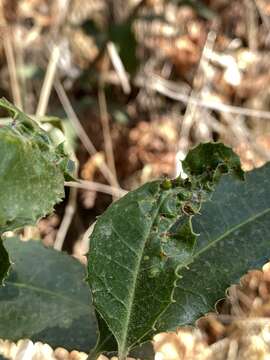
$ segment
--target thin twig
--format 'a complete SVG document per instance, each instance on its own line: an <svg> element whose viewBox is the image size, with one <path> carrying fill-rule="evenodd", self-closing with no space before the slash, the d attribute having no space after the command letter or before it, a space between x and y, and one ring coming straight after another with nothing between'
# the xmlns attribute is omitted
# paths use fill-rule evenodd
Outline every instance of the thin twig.
<svg viewBox="0 0 270 360"><path fill-rule="evenodd" d="M258 43L258 19L256 5L253 0L245 0L246 14L246 26L248 38L248 43L249 47L252 52L256 52L257 51Z"/></svg>
<svg viewBox="0 0 270 360"><path fill-rule="evenodd" d="M220 122L213 116L212 116L210 112L207 112L207 116L205 117L205 121L206 121L209 127L210 128L214 131L220 134L226 134L227 129L225 125Z"/></svg>
<svg viewBox="0 0 270 360"><path fill-rule="evenodd" d="M70 190L69 195L68 202L65 208L64 217L63 215L62 221L58 230L54 244L54 249L61 251L63 247L64 241L66 237L69 228L71 224L73 218L76 211L77 205L77 198L78 188L74 187L73 186ZM73 162L74 160L75 166L75 174L73 175L77 176L78 174L78 168L79 166L78 161L74 152L73 151L72 158Z"/></svg>
<svg viewBox="0 0 270 360"><path fill-rule="evenodd" d="M109 120L109 116L107 106L106 97L104 87L105 82L104 81L104 76L106 73L108 63L103 60L102 65L102 71L99 77L98 96L98 100L100 115L100 120L101 122L104 141L104 145L108 166L110 170L114 177L111 185L115 187L119 187L116 169L114 156L113 145L111 136Z"/></svg>
<svg viewBox="0 0 270 360"><path fill-rule="evenodd" d="M193 89L189 98L187 105L186 111L182 122L179 142L178 149L182 153L187 151L189 140L189 136L190 130L195 119L196 114L200 105L191 101L191 98L196 97L200 98L204 82L204 72L205 62L208 61L205 56L206 52L211 52L213 48L216 37L216 32L210 31L205 42L205 43L200 60L196 74L193 80ZM199 86L199 90L195 88ZM197 84L201 82L201 84Z"/></svg>
<svg viewBox="0 0 270 360"><path fill-rule="evenodd" d="M49 64L48 64L43 84L41 90L39 98L39 100L36 112L36 116L43 117L46 113L50 95L52 90L58 62L60 57L60 49L58 45L54 45L50 57Z"/></svg>
<svg viewBox="0 0 270 360"><path fill-rule="evenodd" d="M196 117L197 112L200 105L191 101L191 99L195 96L199 98L201 97L201 93L203 89L204 83L204 68L207 62L207 66L210 58L206 58L206 53L211 53L215 42L216 34L212 31L210 31L207 37L201 56L197 71L193 80L193 88L190 96L188 97L187 106L184 117L181 124L181 129L179 141L175 159L175 175L180 176L184 178L187 176L184 172L182 166L182 162L186 155L188 149L189 143L189 137L190 131Z"/></svg>
<svg viewBox="0 0 270 360"><path fill-rule="evenodd" d="M159 93L173 100L180 101L186 104L190 102L212 110L215 110L220 112L259 118L266 119L270 119L270 111L258 110L230 105L209 100L204 100L196 97L192 97L188 95L181 93L181 89L174 83L170 81L164 79L156 75L152 74L152 76L147 77L143 79L142 78L138 79L137 84L139 86L146 87Z"/></svg>
<svg viewBox="0 0 270 360"><path fill-rule="evenodd" d="M23 110L23 105L21 96L19 83L17 73L15 58L13 44L13 39L11 31L11 30L7 25L5 33L3 37L3 42L7 63L10 80L12 95L14 103L14 104L22 110Z"/></svg>
<svg viewBox="0 0 270 360"><path fill-rule="evenodd" d="M77 198L78 189L75 187L71 187L69 195L68 204L66 205L64 215L60 226L58 230L56 238L54 244L54 249L61 251L69 228L76 210Z"/></svg>
<svg viewBox="0 0 270 360"><path fill-rule="evenodd" d="M112 63L117 74L125 94L129 94L131 91L131 87L129 81L129 77L126 71L122 61L113 42L108 42L107 47L108 53L110 57Z"/></svg>
<svg viewBox="0 0 270 360"><path fill-rule="evenodd" d="M128 193L126 192L128 191L119 188L95 182L83 180L78 180L77 182L73 181L65 182L65 186L79 188L87 190L99 192L108 194L117 197L121 197Z"/></svg>
<svg viewBox="0 0 270 360"><path fill-rule="evenodd" d="M104 140L104 144L106 156L109 168L114 176L113 182L112 186L119 187L116 170L114 157L113 146L110 132L109 121L108 113L107 108L105 93L103 84L100 84L98 91L98 99L100 111L100 118L102 126Z"/></svg>
<svg viewBox="0 0 270 360"><path fill-rule="evenodd" d="M54 83L54 86L59 98L62 105L76 132L82 143L90 155L94 155L97 151L81 124L76 114L64 89L62 85L57 78ZM108 182L112 185L114 184L114 177L112 173L106 164L107 163L98 164L101 172Z"/></svg>

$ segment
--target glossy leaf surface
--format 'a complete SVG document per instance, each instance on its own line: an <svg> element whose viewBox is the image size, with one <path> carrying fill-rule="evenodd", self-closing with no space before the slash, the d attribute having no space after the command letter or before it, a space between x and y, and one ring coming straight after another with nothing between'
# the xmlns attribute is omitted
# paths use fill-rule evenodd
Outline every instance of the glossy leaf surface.
<svg viewBox="0 0 270 360"><path fill-rule="evenodd" d="M172 295L177 277L176 270L181 266L192 261L196 237L191 225L191 218L199 213L202 203L208 200L216 182L223 173L233 173L242 177L239 160L230 150L221 144L205 144L193 150L187 158L184 164L184 169L190 175L188 180L179 179L158 181L146 184L138 189L131 192L117 202L111 205L108 209L98 220L90 241L89 272L89 280L92 291L95 306L113 334L118 344L119 358L123 359L131 348L150 337L157 319L172 301Z"/></svg>
<svg viewBox="0 0 270 360"><path fill-rule="evenodd" d="M1 98L0 106L8 110L13 116L14 120L12 124L0 127L0 186L1 190L0 195L0 233L22 227L29 224L34 224L39 218L44 216L52 211L55 204L60 201L64 194L64 180L65 174L69 172L69 165L72 164L64 153L62 145L56 147L51 140L47 133L38 126L38 124L5 100Z"/></svg>
<svg viewBox="0 0 270 360"><path fill-rule="evenodd" d="M245 182L239 182L230 176L226 176L221 180L209 202L202 205L201 216L195 217L193 223L195 232L200 234L192 259L178 269L179 279L173 296L175 301L162 316L157 325L157 331L171 330L181 325L192 324L202 315L213 309L217 300L224 297L226 289L233 283L237 283L242 275L252 268L259 268L270 259L270 254L270 167L270 163L261 168L247 173Z"/></svg>
<svg viewBox="0 0 270 360"><path fill-rule="evenodd" d="M4 286L0 288L0 338L8 339L15 341L22 338L29 338L35 341L48 342L52 347L63 346L69 349L75 349L87 351L94 346L96 339L96 322L88 285L85 281L85 268L77 260L66 254L50 249L45 248L38 242L34 241L24 242L12 238L4 241L5 246L9 252L12 264L11 269Z"/></svg>

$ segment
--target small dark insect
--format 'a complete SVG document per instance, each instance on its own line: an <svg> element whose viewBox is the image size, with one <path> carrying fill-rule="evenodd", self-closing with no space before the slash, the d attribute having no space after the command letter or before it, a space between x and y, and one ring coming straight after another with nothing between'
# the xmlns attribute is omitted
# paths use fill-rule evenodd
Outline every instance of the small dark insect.
<svg viewBox="0 0 270 360"><path fill-rule="evenodd" d="M189 216L194 215L195 213L194 209L192 208L191 204L187 203L184 203L182 207L182 211L185 212L183 213Z"/></svg>

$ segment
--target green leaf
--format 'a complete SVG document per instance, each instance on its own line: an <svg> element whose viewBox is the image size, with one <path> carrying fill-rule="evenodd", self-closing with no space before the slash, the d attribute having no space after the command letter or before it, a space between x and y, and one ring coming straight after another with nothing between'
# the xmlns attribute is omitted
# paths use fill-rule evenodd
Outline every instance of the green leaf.
<svg viewBox="0 0 270 360"><path fill-rule="evenodd" d="M115 339L108 327L106 323L101 317L98 312L96 312L96 316L98 325L98 339L96 345L90 352L89 356L87 360L93 360L97 359L100 354L105 353L108 355L117 352L117 344Z"/></svg>
<svg viewBox="0 0 270 360"><path fill-rule="evenodd" d="M3 279L4 279L8 272L9 266L10 266L9 257L7 252L3 245L1 238L0 239L0 286L2 285Z"/></svg>
<svg viewBox="0 0 270 360"><path fill-rule="evenodd" d="M52 211L55 204L60 201L64 194L64 180L65 176L69 171L68 169L70 162L60 146L56 147L46 132L39 127L36 122L28 117L4 99L0 99L0 105L12 113L14 120L11 125L0 127L0 155L1 159L0 166L0 234L6 231L22 227L29 224L34 224L39 218L44 216Z"/></svg>
<svg viewBox="0 0 270 360"><path fill-rule="evenodd" d="M174 289L177 269L180 265L191 262L194 249L196 236L192 230L191 218L200 211L201 204L208 199L215 183L219 178L221 173L233 172L237 175L242 175L239 160L230 149L221 144L205 144L194 150L184 164L184 169L190 173L190 179L163 180L149 183L130 193L110 206L107 210L98 220L91 236L89 258L89 280L95 306L113 334L118 344L118 351L120 360L124 358L133 347L150 338L154 326L158 318L172 301L172 293ZM193 152L197 155L208 153L214 153L210 157L202 156L203 166L199 169L197 161L196 166L192 166Z"/></svg>
<svg viewBox="0 0 270 360"><path fill-rule="evenodd" d="M34 241L24 242L13 238L4 241L13 264L4 286L0 288L0 338L16 341L21 338L29 338L35 341L48 342L52 347L62 346L68 349L76 349L87 352L96 342L96 322L90 296L89 288L85 280L85 269L78 261L68 255L42 246L39 242Z"/></svg>
<svg viewBox="0 0 270 360"><path fill-rule="evenodd" d="M183 162L183 168L186 174L188 174L190 181L193 182L205 184L206 186L211 188L212 185L217 183L223 174L227 174L231 172L239 179L244 180L244 173L240 166L239 158L236 155L232 156L232 150L221 143L205 143L199 145L191 151L188 154L186 158Z"/></svg>
<svg viewBox="0 0 270 360"><path fill-rule="evenodd" d="M104 354L110 358L117 353L117 344L115 339L104 320L100 316L97 312L96 315L98 324L99 334L99 339L102 341L98 341L95 348L91 351L87 360L93 360L97 359L100 354ZM130 356L134 358L145 359L154 359L154 351L151 343L147 342L148 343L141 344L136 347L131 351Z"/></svg>
<svg viewBox="0 0 270 360"><path fill-rule="evenodd" d="M242 184L230 176L225 176L218 185L210 201L202 206L201 215L194 218L193 225L196 233L200 234L193 257L182 266L178 271L180 278L177 282L174 297L175 302L171 304L156 325L157 331L172 330L181 325L192 324L202 315L214 309L215 302L224 296L228 286L239 281L242 275L252 268L259 268L270 259L270 181L270 163L262 168L246 173L246 181Z"/></svg>

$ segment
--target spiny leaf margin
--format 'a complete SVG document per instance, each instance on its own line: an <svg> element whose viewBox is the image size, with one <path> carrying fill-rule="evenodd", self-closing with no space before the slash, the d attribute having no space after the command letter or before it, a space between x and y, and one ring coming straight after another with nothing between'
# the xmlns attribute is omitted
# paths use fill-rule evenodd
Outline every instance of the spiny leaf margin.
<svg viewBox="0 0 270 360"><path fill-rule="evenodd" d="M201 204L208 199L215 184L223 173L233 173L243 179L243 174L238 157L228 148L222 144L204 144L191 151L183 165L184 169L189 175L188 179L163 180L149 183L130 193L112 205L108 209L98 220L90 240L90 247L88 271L90 284L96 309L107 324L118 344L118 354L120 359L124 359L129 351L136 345L150 337L157 320L173 300L172 296L177 276L177 269L192 257L196 236L193 231L191 220L194 215L199 213ZM198 155L205 163L200 169L197 161L194 166L193 161ZM118 273L110 269L120 268ZM131 277L133 273L131 269L135 269L135 276ZM207 153L212 156L201 156ZM136 260L137 250L139 255ZM105 256L105 262L101 259Z"/></svg>
<svg viewBox="0 0 270 360"><path fill-rule="evenodd" d="M65 176L68 175L71 162L68 157L64 152L62 144L56 146L45 131L40 128L38 124L5 99L0 99L0 106L10 112L13 117L13 122L9 125L0 127L0 154L1 158L0 169L0 185L1 189L0 198L0 234L9 231L34 223L40 218L53 211L54 205L60 201L64 195L64 184Z"/></svg>
<svg viewBox="0 0 270 360"><path fill-rule="evenodd" d="M224 176L216 187L210 201L203 204L200 216L194 218L193 224L195 231L200 234L192 261L186 263L186 266L178 269L179 276L174 293L174 301L158 320L156 327L158 332L174 330L179 326L194 324L197 319L204 314L213 310L216 301L223 297L226 289L233 283L237 283L245 272L253 268L260 268L270 257L270 237L269 233L270 221L270 185L269 181L270 173L270 163L264 166L246 173L244 183L238 182L231 176Z"/></svg>

